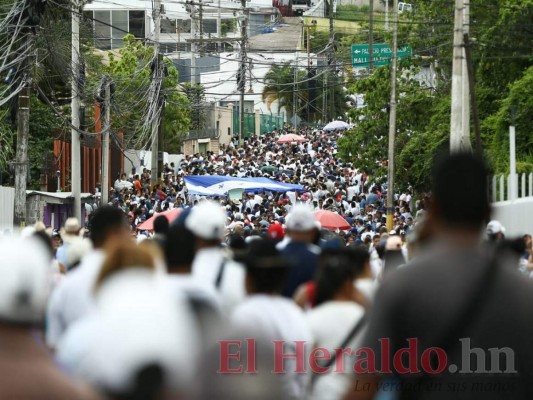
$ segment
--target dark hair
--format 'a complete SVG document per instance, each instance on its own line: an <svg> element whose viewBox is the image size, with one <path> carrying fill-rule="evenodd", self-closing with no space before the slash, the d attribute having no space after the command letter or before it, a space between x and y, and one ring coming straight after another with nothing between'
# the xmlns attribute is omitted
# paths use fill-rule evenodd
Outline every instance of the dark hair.
<svg viewBox="0 0 533 400"><path fill-rule="evenodd" d="M243 260L248 276L252 279L253 288L255 293L279 293L283 288L287 277L288 269L288 264L281 256L276 248L276 243L267 239L258 239L253 241L249 244L247 252Z"/></svg>
<svg viewBox="0 0 533 400"><path fill-rule="evenodd" d="M45 231L37 231L33 233L33 237L34 237L44 245L51 259L54 257L54 250L52 242L50 236L47 235Z"/></svg>
<svg viewBox="0 0 533 400"><path fill-rule="evenodd" d="M480 225L487 221L490 214L490 206L488 201L487 172L483 161L470 154L460 153L446 156L435 164L433 172L433 193L436 206L436 211L444 222L449 225L479 229Z"/></svg>
<svg viewBox="0 0 533 400"><path fill-rule="evenodd" d="M316 293L315 306L332 299L335 294L347 280L353 281L363 270L365 264L369 259L369 255L367 250L359 246L351 249L328 250L323 252L320 257L318 270L315 278L316 286Z"/></svg>
<svg viewBox="0 0 533 400"><path fill-rule="evenodd" d="M159 364L152 363L142 367L136 372L132 386L127 392L120 393L108 392L109 397L115 400L155 400L160 398L165 385L165 372Z"/></svg>
<svg viewBox="0 0 533 400"><path fill-rule="evenodd" d="M160 234L167 235L169 231L169 222L167 218L163 215L160 215L154 218L153 225L154 231L156 234Z"/></svg>
<svg viewBox="0 0 533 400"><path fill-rule="evenodd" d="M194 259L195 253L195 238L193 233L187 229L186 229L184 225L173 225L168 232L164 250L166 262L168 268L191 265Z"/></svg>
<svg viewBox="0 0 533 400"><path fill-rule="evenodd" d="M90 238L95 248L102 247L105 243L109 234L114 231L118 230L126 225L127 222L124 214L120 209L110 206L102 206L95 211L90 223Z"/></svg>

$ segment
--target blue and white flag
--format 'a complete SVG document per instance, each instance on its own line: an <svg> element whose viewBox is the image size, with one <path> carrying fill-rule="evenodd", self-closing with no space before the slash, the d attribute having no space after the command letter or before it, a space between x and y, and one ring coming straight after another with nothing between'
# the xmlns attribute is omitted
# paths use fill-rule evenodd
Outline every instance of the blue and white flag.
<svg viewBox="0 0 533 400"><path fill-rule="evenodd" d="M257 192L261 191L284 192L290 191L303 190L303 185L290 184L276 181L266 178L240 178L229 176L204 175L185 176L185 181L189 194L203 195L208 196L223 196L227 195L228 191L232 189L242 189L246 192Z"/></svg>

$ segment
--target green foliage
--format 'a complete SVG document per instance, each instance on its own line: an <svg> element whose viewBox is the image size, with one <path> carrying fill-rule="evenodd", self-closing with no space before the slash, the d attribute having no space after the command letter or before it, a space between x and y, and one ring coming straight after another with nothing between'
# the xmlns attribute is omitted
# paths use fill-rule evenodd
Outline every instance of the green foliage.
<svg viewBox="0 0 533 400"><path fill-rule="evenodd" d="M517 166L520 173L533 171L533 101L533 82L531 42L531 12L533 0L472 0L470 30L476 82L475 88L482 131L482 141L486 157L496 173L508 172L508 130L511 106L516 107L517 154ZM396 149L397 182L403 186L410 184L420 191L429 187L431 165L435 156L449 147L450 101L454 4L446 0L418 0L414 13L401 18L408 18L408 23L399 24L398 43L412 46L415 57L403 62L398 74L398 107ZM346 135L340 143L341 155L351 158L358 165L373 174L384 175L388 148L388 114L383 111L390 98L390 76L386 67L376 69L373 76L349 85L350 92L365 95L366 108L352 111L350 115L358 123L357 127ZM361 32L341 38L337 57L349 62L351 44L368 42L367 25L363 23ZM431 64L434 68L436 88L421 88L419 83L407 77L406 73ZM378 31L374 42L391 42L390 32Z"/></svg>
<svg viewBox="0 0 533 400"><path fill-rule="evenodd" d="M113 97L112 112L112 122L114 130L123 132L127 144L137 147L141 144L139 140L143 133L145 113L148 108L148 103L151 84L151 61L153 57L153 47L146 46L132 35L127 35L124 39L124 47L119 50L119 55L109 52L109 64L102 67L105 72L115 84L115 93ZM178 89L179 80L177 70L169 59L165 59L166 76L163 81L165 105L165 110L163 118L164 139L170 143L179 143L179 139L184 131L188 129L190 121L189 112L189 103L187 99ZM177 151L177 144L171 149L165 148L165 151Z"/></svg>
<svg viewBox="0 0 533 400"><path fill-rule="evenodd" d="M288 62L282 65L274 65L265 76L265 84L262 95L263 100L269 109L275 101L279 111L283 108L291 121L296 108L296 113L303 121L314 122L327 120L333 118L344 117L347 110L345 91L339 77L329 72L319 68L317 72L315 83L316 98L314 108L309 100L309 91L311 83L306 70L300 69L295 73L294 67ZM330 99L333 95L333 113L331 109L331 105L329 100L324 111L324 96ZM296 107L293 106L296 99Z"/></svg>
<svg viewBox="0 0 533 400"><path fill-rule="evenodd" d="M207 114L205 108L205 89L203 85L199 84L185 83L183 86L183 91L189 102L190 106L190 129L195 130L200 130L206 128L207 122Z"/></svg>
<svg viewBox="0 0 533 400"><path fill-rule="evenodd" d="M509 126L512 121L512 114L514 109L515 118L517 159L521 162L523 172L533 172L533 166L531 162L533 158L533 66L525 71L521 78L514 82L510 87L509 93L503 100L499 102L499 108L497 112L485 120L485 139L490 140L489 145L489 154L491 158L492 165L496 173L505 173L509 172Z"/></svg>

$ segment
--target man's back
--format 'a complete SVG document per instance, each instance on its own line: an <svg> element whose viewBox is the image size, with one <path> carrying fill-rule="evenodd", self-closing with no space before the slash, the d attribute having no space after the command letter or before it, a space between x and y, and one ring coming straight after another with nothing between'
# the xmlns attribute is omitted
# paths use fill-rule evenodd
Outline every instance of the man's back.
<svg viewBox="0 0 533 400"><path fill-rule="evenodd" d="M530 306L533 302L533 287L509 266L499 263L492 283L487 282L488 257L475 250L459 250L447 248L438 250L389 275L385 280L378 293L365 344L374 349L379 361L383 342L379 344L378 339L390 339L389 358L394 369L398 369L397 363L393 363L393 357L396 351L409 345L407 338L416 340L418 348L418 368L426 372L423 378L399 374L406 397L421 399L466 399L533 398L533 386L528 383L533 376L533 348L530 343L530 338L533 334L533 319L530 315ZM424 351L430 347L438 347L444 350L447 360L440 358L438 365L423 365ZM478 301L467 323L456 326L456 322L471 308L470 303ZM473 298L480 284L484 286L483 299ZM439 374L427 373L429 369L435 369L440 365L445 369Z"/></svg>
<svg viewBox="0 0 533 400"><path fill-rule="evenodd" d="M49 346L54 347L67 328L74 322L83 317L91 310L93 298L92 293L94 285L104 259L104 253L100 250L94 250L84 258L79 266L67 275L60 285L55 289L50 298L47 313L47 342Z"/></svg>
<svg viewBox="0 0 533 400"><path fill-rule="evenodd" d="M319 250L317 246L312 245L305 242L291 240L280 252L282 256L289 264L289 270L285 287L282 291L282 295L286 297L292 297L299 285L313 279L317 268Z"/></svg>

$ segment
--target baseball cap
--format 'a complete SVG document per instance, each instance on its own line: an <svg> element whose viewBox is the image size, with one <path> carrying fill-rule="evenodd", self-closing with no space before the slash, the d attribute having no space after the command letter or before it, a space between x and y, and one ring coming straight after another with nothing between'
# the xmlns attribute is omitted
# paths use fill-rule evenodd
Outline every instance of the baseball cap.
<svg viewBox="0 0 533 400"><path fill-rule="evenodd" d="M287 230L298 231L302 232L311 230L315 228L314 216L310 208L306 206L302 205L295 205L288 215L286 221L286 226Z"/></svg>
<svg viewBox="0 0 533 400"><path fill-rule="evenodd" d="M496 220L493 220L488 223L486 230L486 234L496 234L501 232L501 233L505 234L506 229L505 228L500 222Z"/></svg>
<svg viewBox="0 0 533 400"><path fill-rule="evenodd" d="M189 216L185 221L185 227L191 231L196 236L203 239L208 240L222 239L224 236L226 216L219 204L212 201L205 201L192 208Z"/></svg>
<svg viewBox="0 0 533 400"><path fill-rule="evenodd" d="M277 240L283 239L284 235L284 231L282 225L278 224L273 224L269 226L268 230L267 235L270 239Z"/></svg>

